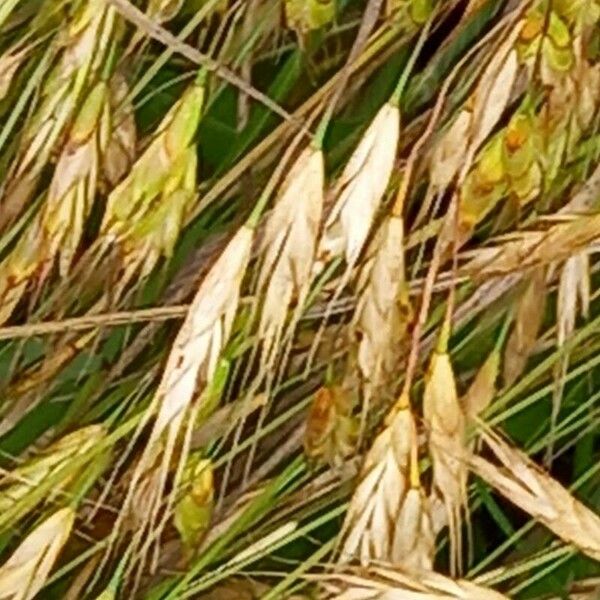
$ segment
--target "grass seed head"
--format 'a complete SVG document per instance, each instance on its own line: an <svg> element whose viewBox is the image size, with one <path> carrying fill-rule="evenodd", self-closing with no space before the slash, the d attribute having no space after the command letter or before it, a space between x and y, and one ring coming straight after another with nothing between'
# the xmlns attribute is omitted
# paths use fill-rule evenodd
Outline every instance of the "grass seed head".
<svg viewBox="0 0 600 600"><path fill-rule="evenodd" d="M574 255L566 260L561 271L559 283L557 306L557 342L560 347L574 331L579 308L583 316L587 316L590 302L590 266L588 253L585 251Z"/></svg>
<svg viewBox="0 0 600 600"><path fill-rule="evenodd" d="M399 109L387 102L380 110L368 128L345 167L336 186L336 202L326 221L324 236L319 253L326 257L343 254L349 266L354 266L366 242L376 213L381 204L391 176L396 155L400 131L400 118Z"/></svg>
<svg viewBox="0 0 600 600"><path fill-rule="evenodd" d="M379 567L355 573L353 571L322 576L323 586L327 593L325 597L334 600L458 600L508 600L507 597L491 589L466 580L449 578L431 570L403 570Z"/></svg>
<svg viewBox="0 0 600 600"><path fill-rule="evenodd" d="M76 514L72 508L63 508L44 520L29 533L4 564L0 568L0 598L9 598L13 600L32 600L44 586L60 552L70 535Z"/></svg>
<svg viewBox="0 0 600 600"><path fill-rule="evenodd" d="M451 542L452 568L457 571L462 548L461 532L462 510L466 508L467 496L466 431L466 418L458 398L454 374L447 348L447 325L444 324L439 347L434 351L426 378L423 400L423 413L429 437L429 452L432 460L433 476L433 488L443 501L446 508Z"/></svg>
<svg viewBox="0 0 600 600"><path fill-rule="evenodd" d="M366 281L362 286L354 319L357 332L360 336L358 355L358 363L363 377L370 387L377 389L394 369L399 343L403 334L403 324L404 316L401 305L402 299L407 300L404 261L404 234L402 217L391 216L385 220L374 244L375 248L373 258L364 267Z"/></svg>
<svg viewBox="0 0 600 600"><path fill-rule="evenodd" d="M477 456L472 456L470 460L472 470L480 477L509 500L544 525L565 542L572 545L595 560L600 561L600 517L573 496L559 483L536 465L523 453L502 440L498 435L488 431L482 434L483 440L501 464L497 465Z"/></svg>
<svg viewBox="0 0 600 600"><path fill-rule="evenodd" d="M505 385L512 385L523 371L536 342L543 320L547 293L544 269L538 269L532 273L531 278L517 306L514 327L508 339L504 355L504 365L503 372Z"/></svg>
<svg viewBox="0 0 600 600"><path fill-rule="evenodd" d="M47 448L38 456L32 458L13 470L6 473L0 480L0 512L13 508L20 500L25 498L29 492L34 491L36 486L63 468L71 459L85 454L101 441L106 433L104 427L97 425L92 425L75 431L65 436ZM73 472L56 482L49 499L64 488L77 474Z"/></svg>
<svg viewBox="0 0 600 600"><path fill-rule="evenodd" d="M359 483L353 495L342 531L342 543L339 562L346 563L356 558L365 566L375 561L385 561L400 566L423 566L430 568L433 555L433 539L426 502L418 485L418 477L411 476L411 467L415 469L413 452L416 441L416 427L409 406L402 406L389 417L387 426L376 438L366 457Z"/></svg>
<svg viewBox="0 0 600 600"><path fill-rule="evenodd" d="M239 302L241 284L250 256L254 231L243 225L234 236L202 282L171 349L156 396L148 411L157 413L151 433L143 454L136 465L132 485L133 503L125 509L132 509L142 523L149 523L163 493L166 473L170 468L174 450L198 387L203 388L213 379L223 347L227 343Z"/></svg>
<svg viewBox="0 0 600 600"><path fill-rule="evenodd" d="M309 146L300 155L283 182L277 202L266 224L264 237L261 243L264 256L258 283L259 290L264 290L264 299L258 333L264 341L263 351L268 365L272 360L272 351L278 345L290 307L294 301L301 311L310 287L312 270L323 205L324 172L323 153Z"/></svg>

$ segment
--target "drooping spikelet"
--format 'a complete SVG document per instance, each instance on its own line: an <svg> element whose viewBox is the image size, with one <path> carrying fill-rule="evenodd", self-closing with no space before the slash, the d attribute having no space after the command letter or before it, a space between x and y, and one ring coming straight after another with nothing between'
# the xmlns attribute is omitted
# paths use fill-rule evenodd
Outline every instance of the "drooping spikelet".
<svg viewBox="0 0 600 600"><path fill-rule="evenodd" d="M454 573L460 569L459 559L462 554L461 515L467 501L466 427L466 418L458 398L453 370L447 350L449 327L446 321L443 326L438 345L432 356L426 378L423 400L423 413L429 437L429 452L432 460L433 478L433 490L442 500L446 509L451 543L451 568Z"/></svg>
<svg viewBox="0 0 600 600"><path fill-rule="evenodd" d="M400 132L400 115L398 107L388 102L380 110L368 128L344 169L336 187L336 202L325 223L325 231L320 247L320 257L326 259L333 256L344 255L349 268L354 266L367 240L376 212L382 201L392 173Z"/></svg>
<svg viewBox="0 0 600 600"><path fill-rule="evenodd" d="M557 306L557 343L560 348L574 331L579 308L583 316L587 316L590 302L590 271L589 256L587 252L583 251L567 259L562 268L559 283Z"/></svg>
<svg viewBox="0 0 600 600"><path fill-rule="evenodd" d="M522 452L506 443L496 434L490 431L484 431L481 436L500 463L499 466L478 456L470 456L470 467L475 473L509 500L540 522L567 543L571 544L595 560L600 561L600 517L570 494L562 485L543 471Z"/></svg>
<svg viewBox="0 0 600 600"><path fill-rule="evenodd" d="M323 576L326 598L333 600L459 600L508 600L507 597L491 589L466 580L455 580L429 570L407 571L393 570L386 568L373 568L367 573L343 573Z"/></svg>
<svg viewBox="0 0 600 600"><path fill-rule="evenodd" d="M54 513L39 524L21 543L6 562L0 568L0 598L9 598L13 600L32 600L44 586L50 572L71 532L75 517L75 511L71 508L64 508Z"/></svg>
<svg viewBox="0 0 600 600"><path fill-rule="evenodd" d="M147 414L148 420L156 412L156 417L150 436L143 453L136 465L125 510L132 513L138 522L145 526L139 529L143 535L146 526L155 519L164 491L167 473L172 466L172 460L197 388L202 389L214 376L221 350L228 339L238 306L241 284L250 255L254 230L245 225L239 229L203 281L193 301L171 349L159 387Z"/></svg>
<svg viewBox="0 0 600 600"><path fill-rule="evenodd" d="M403 333L403 322L402 305L408 307L408 298L404 266L404 246L403 218L393 215L386 218L374 242L374 254L370 262L365 265L362 283L354 319L356 330L359 335L358 364L363 378L370 393L379 387L393 369L400 339Z"/></svg>
<svg viewBox="0 0 600 600"><path fill-rule="evenodd" d="M135 163L128 175L113 191L109 196L100 234L107 245L119 248L123 272L119 288L124 288L135 274L147 275L155 265L161 255L170 256L184 221L196 197L196 167L197 156L193 141L201 115L204 98L204 85L197 82L189 88L162 121L157 136Z"/></svg>
<svg viewBox="0 0 600 600"><path fill-rule="evenodd" d="M62 277L68 272L79 244L85 223L95 196L99 161L106 144L108 109L106 84L100 82L92 89L85 99L69 132L64 148L59 157L44 205L16 246L0 266L0 324L8 319L25 291L31 278L36 274L42 279L47 276L57 259Z"/></svg>
<svg viewBox="0 0 600 600"><path fill-rule="evenodd" d="M100 425L91 425L75 431L65 436L44 450L42 454L27 461L15 469L4 474L0 480L0 515L11 509L20 502L26 511L33 508L32 504L22 502L29 492L34 490L41 482L59 472L71 458L83 455L93 448L105 436L105 428ZM53 495L63 490L76 474L72 472L55 482L50 496L46 495L44 500L52 500ZM19 512L20 516L24 516L25 512Z"/></svg>
<svg viewBox="0 0 600 600"><path fill-rule="evenodd" d="M546 293L545 269L536 269L531 275L530 279L517 305L514 326L506 346L504 357L504 367L503 372L505 384L512 385L525 368L538 336L543 321L546 298Z"/></svg>
<svg viewBox="0 0 600 600"><path fill-rule="evenodd" d="M101 0L91 0L80 4L74 18L66 29L66 41L56 64L44 82L39 103L23 133L18 152L10 171L0 214L0 229L13 220L27 204L36 189L40 175L50 160L70 121L76 113L90 84L96 82L100 71L103 67L113 29L115 18L115 10Z"/></svg>
<svg viewBox="0 0 600 600"><path fill-rule="evenodd" d="M292 328L302 309L310 286L312 269L323 204L324 170L322 151L309 146L301 153L283 182L278 200L266 224L264 236L261 244L264 256L257 288L264 291L264 300L258 333L263 340L264 363L270 366L284 329L286 319L292 302L296 303L296 314L290 325Z"/></svg>
<svg viewBox="0 0 600 600"><path fill-rule="evenodd" d="M111 189L119 183L129 171L135 159L137 142L137 132L132 102L128 99L129 89L126 79L118 72L111 77L109 85L110 107L110 117L109 134L101 166L101 175Z"/></svg>
<svg viewBox="0 0 600 600"><path fill-rule="evenodd" d="M342 542L339 561L344 564L356 558L365 566L375 561L383 561L410 569L431 569L434 550L434 540L427 501L419 484L418 467L416 456L416 429L413 417L407 402L402 399L389 416L387 426L377 437L367 455L360 479L351 501L342 531Z"/></svg>

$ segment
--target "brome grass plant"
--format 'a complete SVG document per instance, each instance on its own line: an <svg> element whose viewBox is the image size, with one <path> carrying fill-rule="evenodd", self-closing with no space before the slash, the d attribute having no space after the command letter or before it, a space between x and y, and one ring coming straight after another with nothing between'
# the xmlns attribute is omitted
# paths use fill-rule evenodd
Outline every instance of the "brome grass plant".
<svg viewBox="0 0 600 600"><path fill-rule="evenodd" d="M269 600L600 599L600 300L597 257L600 239L600 0L0 0L0 600Z"/></svg>

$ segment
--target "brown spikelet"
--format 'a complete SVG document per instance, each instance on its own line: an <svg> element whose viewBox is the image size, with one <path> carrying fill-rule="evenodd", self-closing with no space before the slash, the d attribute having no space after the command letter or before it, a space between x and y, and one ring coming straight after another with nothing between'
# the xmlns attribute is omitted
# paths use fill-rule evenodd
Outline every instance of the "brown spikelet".
<svg viewBox="0 0 600 600"><path fill-rule="evenodd" d="M261 244L264 257L257 288L264 291L264 300L258 333L263 340L264 361L267 366L271 364L284 328L290 306L295 302L297 307L295 321L303 307L310 286L312 269L323 204L324 170L322 151L308 146L298 158L283 182L277 202L267 222L264 237Z"/></svg>
<svg viewBox="0 0 600 600"><path fill-rule="evenodd" d="M339 561L344 564L356 558L365 566L375 561L384 561L411 569L431 569L434 550L434 538L431 526L428 503L419 484L416 456L416 429L412 414L406 401L400 401L396 409L389 415L386 427L376 438L366 457L358 485L353 495L342 531L342 542Z"/></svg>
<svg viewBox="0 0 600 600"><path fill-rule="evenodd" d="M466 600L508 600L507 597L491 589L466 580L449 578L430 570L406 571L380 567L370 569L366 572L361 571L335 574L322 576L323 586L326 593L325 597L334 600L449 600L455 599Z"/></svg>
<svg viewBox="0 0 600 600"><path fill-rule="evenodd" d="M405 277L404 258L403 221L401 217L389 216L384 222L374 244L375 248L371 261L364 266L363 277L366 281L362 284L354 319L356 331L359 337L358 362L361 373L370 393L379 387L394 368L398 350L398 344L403 334L403 323L406 319L400 303L409 304Z"/></svg>
<svg viewBox="0 0 600 600"><path fill-rule="evenodd" d="M477 456L470 456L470 466L475 473L509 500L544 525L565 542L571 544L590 557L600 562L600 517L570 494L562 485L543 471L523 453L502 440L498 435L490 431L484 431L481 436L500 464L497 465Z"/></svg>
<svg viewBox="0 0 600 600"><path fill-rule="evenodd" d="M307 418L304 439L304 450L308 458L314 461L325 460L331 467L340 467L344 460L353 453L357 432L356 420L352 417L352 397L349 391L340 386L320 387L314 395Z"/></svg>
<svg viewBox="0 0 600 600"><path fill-rule="evenodd" d="M531 274L531 278L517 306L514 326L506 346L504 357L503 375L505 384L510 387L523 371L536 342L543 320L546 297L545 269L537 269Z"/></svg>
<svg viewBox="0 0 600 600"><path fill-rule="evenodd" d="M426 378L423 400L423 414L429 437L429 452L432 460L433 474L433 490L442 500L446 508L451 546L451 568L454 574L460 567L459 561L462 554L462 537L461 532L462 512L467 503L466 418L458 398L453 370L447 350L448 326L446 322L443 327L437 349L433 353Z"/></svg>
<svg viewBox="0 0 600 600"><path fill-rule="evenodd" d="M321 258L344 255L349 266L353 266L357 261L367 239L375 214L382 201L392 173L400 132L400 116L398 107L387 102L380 110L365 133L347 164L336 186L336 202L325 223L325 231L320 247L319 254Z"/></svg>

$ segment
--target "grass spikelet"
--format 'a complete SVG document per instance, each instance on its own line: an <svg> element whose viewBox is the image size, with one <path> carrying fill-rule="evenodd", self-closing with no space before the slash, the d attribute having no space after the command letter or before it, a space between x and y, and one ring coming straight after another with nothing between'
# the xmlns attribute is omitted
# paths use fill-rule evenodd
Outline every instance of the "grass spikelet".
<svg viewBox="0 0 600 600"><path fill-rule="evenodd" d="M590 267L588 253L584 251L574 255L565 261L560 274L557 305L557 344L561 347L574 330L578 312L578 306L583 316L587 318L590 302Z"/></svg>
<svg viewBox="0 0 600 600"><path fill-rule="evenodd" d="M119 72L112 76L109 84L110 112L111 119L108 126L109 134L101 166L102 174L111 189L119 183L129 171L135 159L137 146L137 130L132 105L128 98L129 88L125 79Z"/></svg>
<svg viewBox="0 0 600 600"><path fill-rule="evenodd" d="M7 95L14 77L20 67L29 54L30 48L15 47L3 53L0 57L0 101L2 101Z"/></svg>
<svg viewBox="0 0 600 600"><path fill-rule="evenodd" d="M600 561L600 517L570 494L564 487L530 460L525 454L503 441L498 435L486 430L482 435L483 440L492 451L499 462L498 466L480 457L474 456L470 458L470 469L509 500L541 523L563 540L595 560Z"/></svg>
<svg viewBox="0 0 600 600"><path fill-rule="evenodd" d="M68 434L44 450L40 455L33 458L16 468L4 474L0 480L0 512L12 509L44 480L63 468L69 459L85 454L101 441L105 434L105 428L99 425L91 425ZM76 474L72 473L54 485L53 492L58 494ZM53 495L46 499L51 500Z"/></svg>
<svg viewBox="0 0 600 600"><path fill-rule="evenodd" d="M143 524L137 533L144 533L147 527L155 521L164 492L168 472L172 466L172 459L197 388L203 388L213 379L221 351L229 336L239 301L241 283L249 260L254 230L242 225L204 279L174 342L166 364L158 390L147 414L148 419L156 411L156 418L149 438L134 471L127 502L123 510L133 512L137 521ZM185 449L180 460L185 461Z"/></svg>
<svg viewBox="0 0 600 600"><path fill-rule="evenodd" d="M64 276L68 273L80 241L85 223L95 196L98 173L98 166L105 144L103 123L108 109L106 84L100 82L89 93L71 128L64 148L59 157L43 208L30 226L30 230L20 241L9 256L0 265L0 325L9 318L25 290L30 279L37 274L40 280L45 279L58 259L60 275Z"/></svg>
<svg viewBox="0 0 600 600"><path fill-rule="evenodd" d="M325 223L325 231L320 248L320 254L325 257L344 255L349 269L354 266L364 246L371 228L375 214L382 201L392 173L400 132L400 113L398 107L389 102L381 108L361 139L357 147L345 167L335 188L336 202Z"/></svg>
<svg viewBox="0 0 600 600"><path fill-rule="evenodd" d="M342 542L339 561L344 564L356 558L365 566L374 561L384 561L408 568L431 569L434 547L434 540L426 501L419 483L416 455L416 429L413 416L407 402L401 399L397 407L390 413L385 429L377 436L366 457L358 485L351 500L342 531Z"/></svg>
<svg viewBox="0 0 600 600"><path fill-rule="evenodd" d="M71 508L63 508L44 520L28 534L6 562L0 568L0 598L9 598L13 600L32 600L44 586L51 570L59 554L70 535L75 518L75 511Z"/></svg>
<svg viewBox="0 0 600 600"><path fill-rule="evenodd" d="M114 245L119 249L123 272L119 288L123 289L135 274L147 275L162 255L170 256L182 225L196 197L196 168L197 155L192 143L201 116L205 93L203 84L197 83L186 90L183 96L163 119L156 137L133 166L127 177L109 195L100 234L108 245Z"/></svg>
<svg viewBox="0 0 600 600"><path fill-rule="evenodd" d="M365 264L366 280L359 292L359 298L355 314L355 327L359 336L358 363L363 377L370 391L377 389L385 380L394 367L399 343L403 333L402 327L403 323L402 303L406 309L408 301L404 264L404 245L403 218L393 215L385 220L375 242L375 248L372 262Z"/></svg>
<svg viewBox="0 0 600 600"><path fill-rule="evenodd" d="M181 486L184 491L182 497L178 500L174 510L174 524L187 550L193 552L199 545L210 524L214 506L214 479L212 463L207 459L203 459L197 455L190 455L185 466L181 481Z"/></svg>
<svg viewBox="0 0 600 600"><path fill-rule="evenodd" d="M458 398L454 374L447 350L449 326L446 322L443 327L437 347L433 354L427 373L423 398L423 413L429 436L429 452L432 460L433 472L433 490L442 500L446 509L451 547L451 569L454 574L460 570L459 560L462 555L461 513L467 502L466 418Z"/></svg>
<svg viewBox="0 0 600 600"><path fill-rule="evenodd" d="M507 343L504 355L504 365L503 372L504 380L507 385L512 385L523 371L535 344L543 320L546 297L545 269L538 269L533 272L525 290L518 303L515 318L515 324Z"/></svg>
<svg viewBox="0 0 600 600"><path fill-rule="evenodd" d="M93 81L103 66L114 22L114 9L100 0L90 0L90 2L82 3L66 30L66 40L58 62L45 80L39 103L22 136L19 152L11 168L5 194L2 200L2 215L0 219L0 229L5 228L25 206L35 191L39 176L49 161L69 123L78 109L87 85Z"/></svg>
<svg viewBox="0 0 600 600"><path fill-rule="evenodd" d="M341 386L322 386L314 395L307 419L304 437L304 447L305 453L310 460L315 461L325 460L331 467L339 468L345 459L351 455L354 450L357 433L357 424L352 415L352 394Z"/></svg>
<svg viewBox="0 0 600 600"><path fill-rule="evenodd" d="M263 361L266 366L271 365L274 358L273 351L278 348L290 306L294 302L297 306L290 328L294 325L303 307L310 286L312 269L323 204L324 170L322 150L308 146L300 155L285 178L276 204L266 223L264 237L261 244L264 255L257 288L264 291L264 299L258 333L263 341Z"/></svg>
<svg viewBox="0 0 600 600"><path fill-rule="evenodd" d="M323 576L325 590L329 593L326 597L335 600L447 600L453 599L468 600L509 600L506 596L489 588L461 579L451 579L435 572L428 570L404 571L380 567L371 569L366 573L346 573Z"/></svg>

